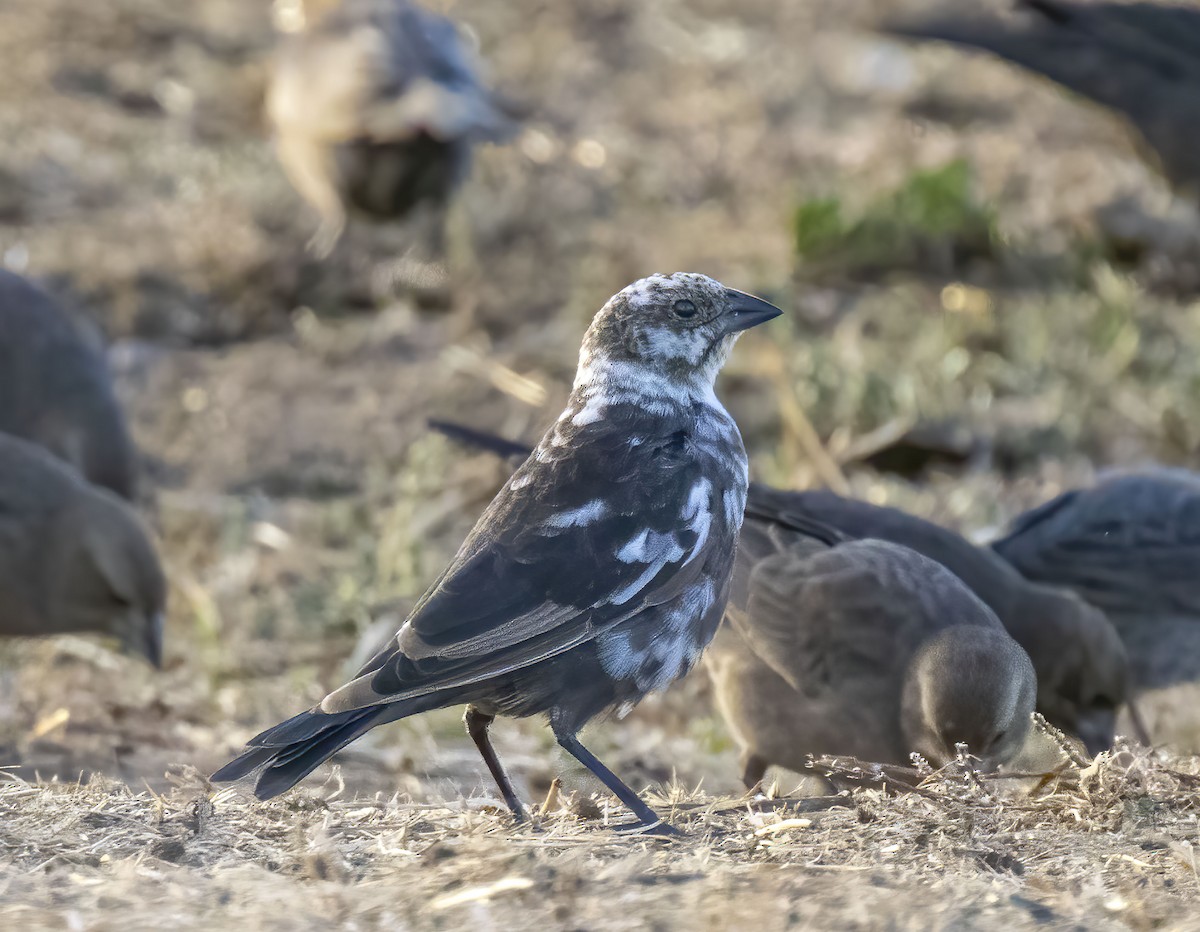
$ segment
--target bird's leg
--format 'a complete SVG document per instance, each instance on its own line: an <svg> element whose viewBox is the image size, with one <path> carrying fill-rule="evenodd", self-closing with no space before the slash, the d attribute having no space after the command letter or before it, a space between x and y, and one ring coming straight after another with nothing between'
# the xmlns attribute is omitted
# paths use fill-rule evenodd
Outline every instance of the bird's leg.
<svg viewBox="0 0 1200 932"><path fill-rule="evenodd" d="M677 835L679 831L665 822L644 802L594 755L584 747L575 735L565 734L556 734L558 743L598 778L639 820L638 832L654 834Z"/></svg>
<svg viewBox="0 0 1200 932"><path fill-rule="evenodd" d="M512 786L511 782L490 741L489 728L495 716L485 714L468 704L463 719L467 732L475 744L500 791L508 807L517 821L527 821L527 815Z"/></svg>
<svg viewBox="0 0 1200 932"><path fill-rule="evenodd" d="M747 751L743 756L743 768L742 781L748 793L752 793L760 788L768 767L767 761L752 752Z"/></svg>

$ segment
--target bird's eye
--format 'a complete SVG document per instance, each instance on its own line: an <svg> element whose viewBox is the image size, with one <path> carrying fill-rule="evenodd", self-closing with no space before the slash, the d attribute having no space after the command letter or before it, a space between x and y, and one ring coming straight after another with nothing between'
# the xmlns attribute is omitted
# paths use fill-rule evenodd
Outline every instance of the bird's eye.
<svg viewBox="0 0 1200 932"><path fill-rule="evenodd" d="M689 319L695 316L697 312L696 306L691 300L685 299L680 299L675 302L673 306L673 311L674 315L682 319Z"/></svg>

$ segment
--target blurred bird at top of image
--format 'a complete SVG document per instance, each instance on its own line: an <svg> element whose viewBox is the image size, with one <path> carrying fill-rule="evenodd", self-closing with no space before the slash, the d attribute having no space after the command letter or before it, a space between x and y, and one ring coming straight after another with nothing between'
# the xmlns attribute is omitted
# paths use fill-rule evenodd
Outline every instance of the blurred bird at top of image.
<svg viewBox="0 0 1200 932"><path fill-rule="evenodd" d="M16 274L0 269L0 431L36 443L77 469L85 479L132 501L136 491L139 459L115 393L98 336L81 317L70 314L48 294Z"/></svg>
<svg viewBox="0 0 1200 932"><path fill-rule="evenodd" d="M105 489L90 485L74 470L32 443L0 433L0 636L33 637L72 633L104 635L115 640L124 652L143 657L156 667L161 663L166 586L160 563L148 532L130 505Z"/></svg>
<svg viewBox="0 0 1200 932"><path fill-rule="evenodd" d="M973 9L971 4L961 4L920 17L899 19L884 25L885 31L908 38L936 40L985 50L1048 78L1078 94L1120 113L1137 131L1144 145L1142 155L1159 168L1178 193L1196 202L1200 196L1200 8L1176 4L1089 2L1070 0L1016 0L1017 14L1005 16Z"/></svg>
<svg viewBox="0 0 1200 932"><path fill-rule="evenodd" d="M433 249L442 250L445 204L469 173L473 147L480 142L503 142L516 131L513 110L484 84L468 44L452 21L406 0L277 0L277 20L286 33L281 41L267 95L267 115L276 136L279 158L292 184L321 216L320 226L310 245L318 255L328 255L339 238L351 212L378 220L403 219L421 206L438 212Z"/></svg>
<svg viewBox="0 0 1200 932"><path fill-rule="evenodd" d="M882 763L905 764L916 751L937 767L955 759L962 744L988 771L1011 761L1024 747L1034 712L1037 682L1032 663L994 614L962 581L940 564L904 546L877 540L853 540L798 515L750 509L742 529L727 616L705 658L721 710L742 751L743 779L748 788L759 784L771 764L803 772L809 755L847 755Z"/></svg>
<svg viewBox="0 0 1200 932"><path fill-rule="evenodd" d="M1029 579L1069 588L1106 613L1123 640L1129 656L1134 689L1151 740L1194 753L1200 751L1200 715L1195 714L1200 690L1200 475L1187 470L1162 468L1104 476L1092 487L1068 491L1017 518L1006 535L992 544L994 550Z"/></svg>

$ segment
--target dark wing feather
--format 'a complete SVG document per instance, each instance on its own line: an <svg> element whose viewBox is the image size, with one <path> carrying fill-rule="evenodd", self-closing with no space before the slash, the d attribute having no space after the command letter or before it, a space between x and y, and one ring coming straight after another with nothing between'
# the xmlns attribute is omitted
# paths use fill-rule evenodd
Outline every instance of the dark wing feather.
<svg viewBox="0 0 1200 932"><path fill-rule="evenodd" d="M1018 518L1009 534L991 546L1028 578L1073 589L1089 602L1110 613L1127 616L1156 613L1200 615L1200 489L1200 478L1183 471L1160 470L1111 478L1092 489L1070 491Z"/></svg>
<svg viewBox="0 0 1200 932"><path fill-rule="evenodd" d="M473 684L548 659L589 640L646 607L667 601L702 574L702 534L680 521L695 490L708 480L684 430L645 435L612 416L578 430L569 448L530 457L497 495L439 581L426 593L396 637L353 682L331 694L321 706L326 712L343 711ZM644 533L659 544L660 558L637 559L635 542ZM709 489L703 505L712 513L720 509L721 488Z"/></svg>

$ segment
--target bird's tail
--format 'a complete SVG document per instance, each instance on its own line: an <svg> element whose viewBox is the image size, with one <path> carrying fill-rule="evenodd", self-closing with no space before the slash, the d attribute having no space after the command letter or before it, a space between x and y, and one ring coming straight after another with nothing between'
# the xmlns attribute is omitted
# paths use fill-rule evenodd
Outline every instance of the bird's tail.
<svg viewBox="0 0 1200 932"><path fill-rule="evenodd" d="M435 419L430 419L426 422L431 429L464 446L471 447L493 454L504 459L523 460L531 454L533 448L529 445L509 440L492 433L454 422Z"/></svg>
<svg viewBox="0 0 1200 932"><path fill-rule="evenodd" d="M443 703L426 696L405 702L397 702L337 713L327 714L315 709L301 713L252 738L245 752L213 774L211 780L218 783L235 781L258 772L254 795L261 800L267 800L287 791L335 753L377 725L403 718Z"/></svg>

